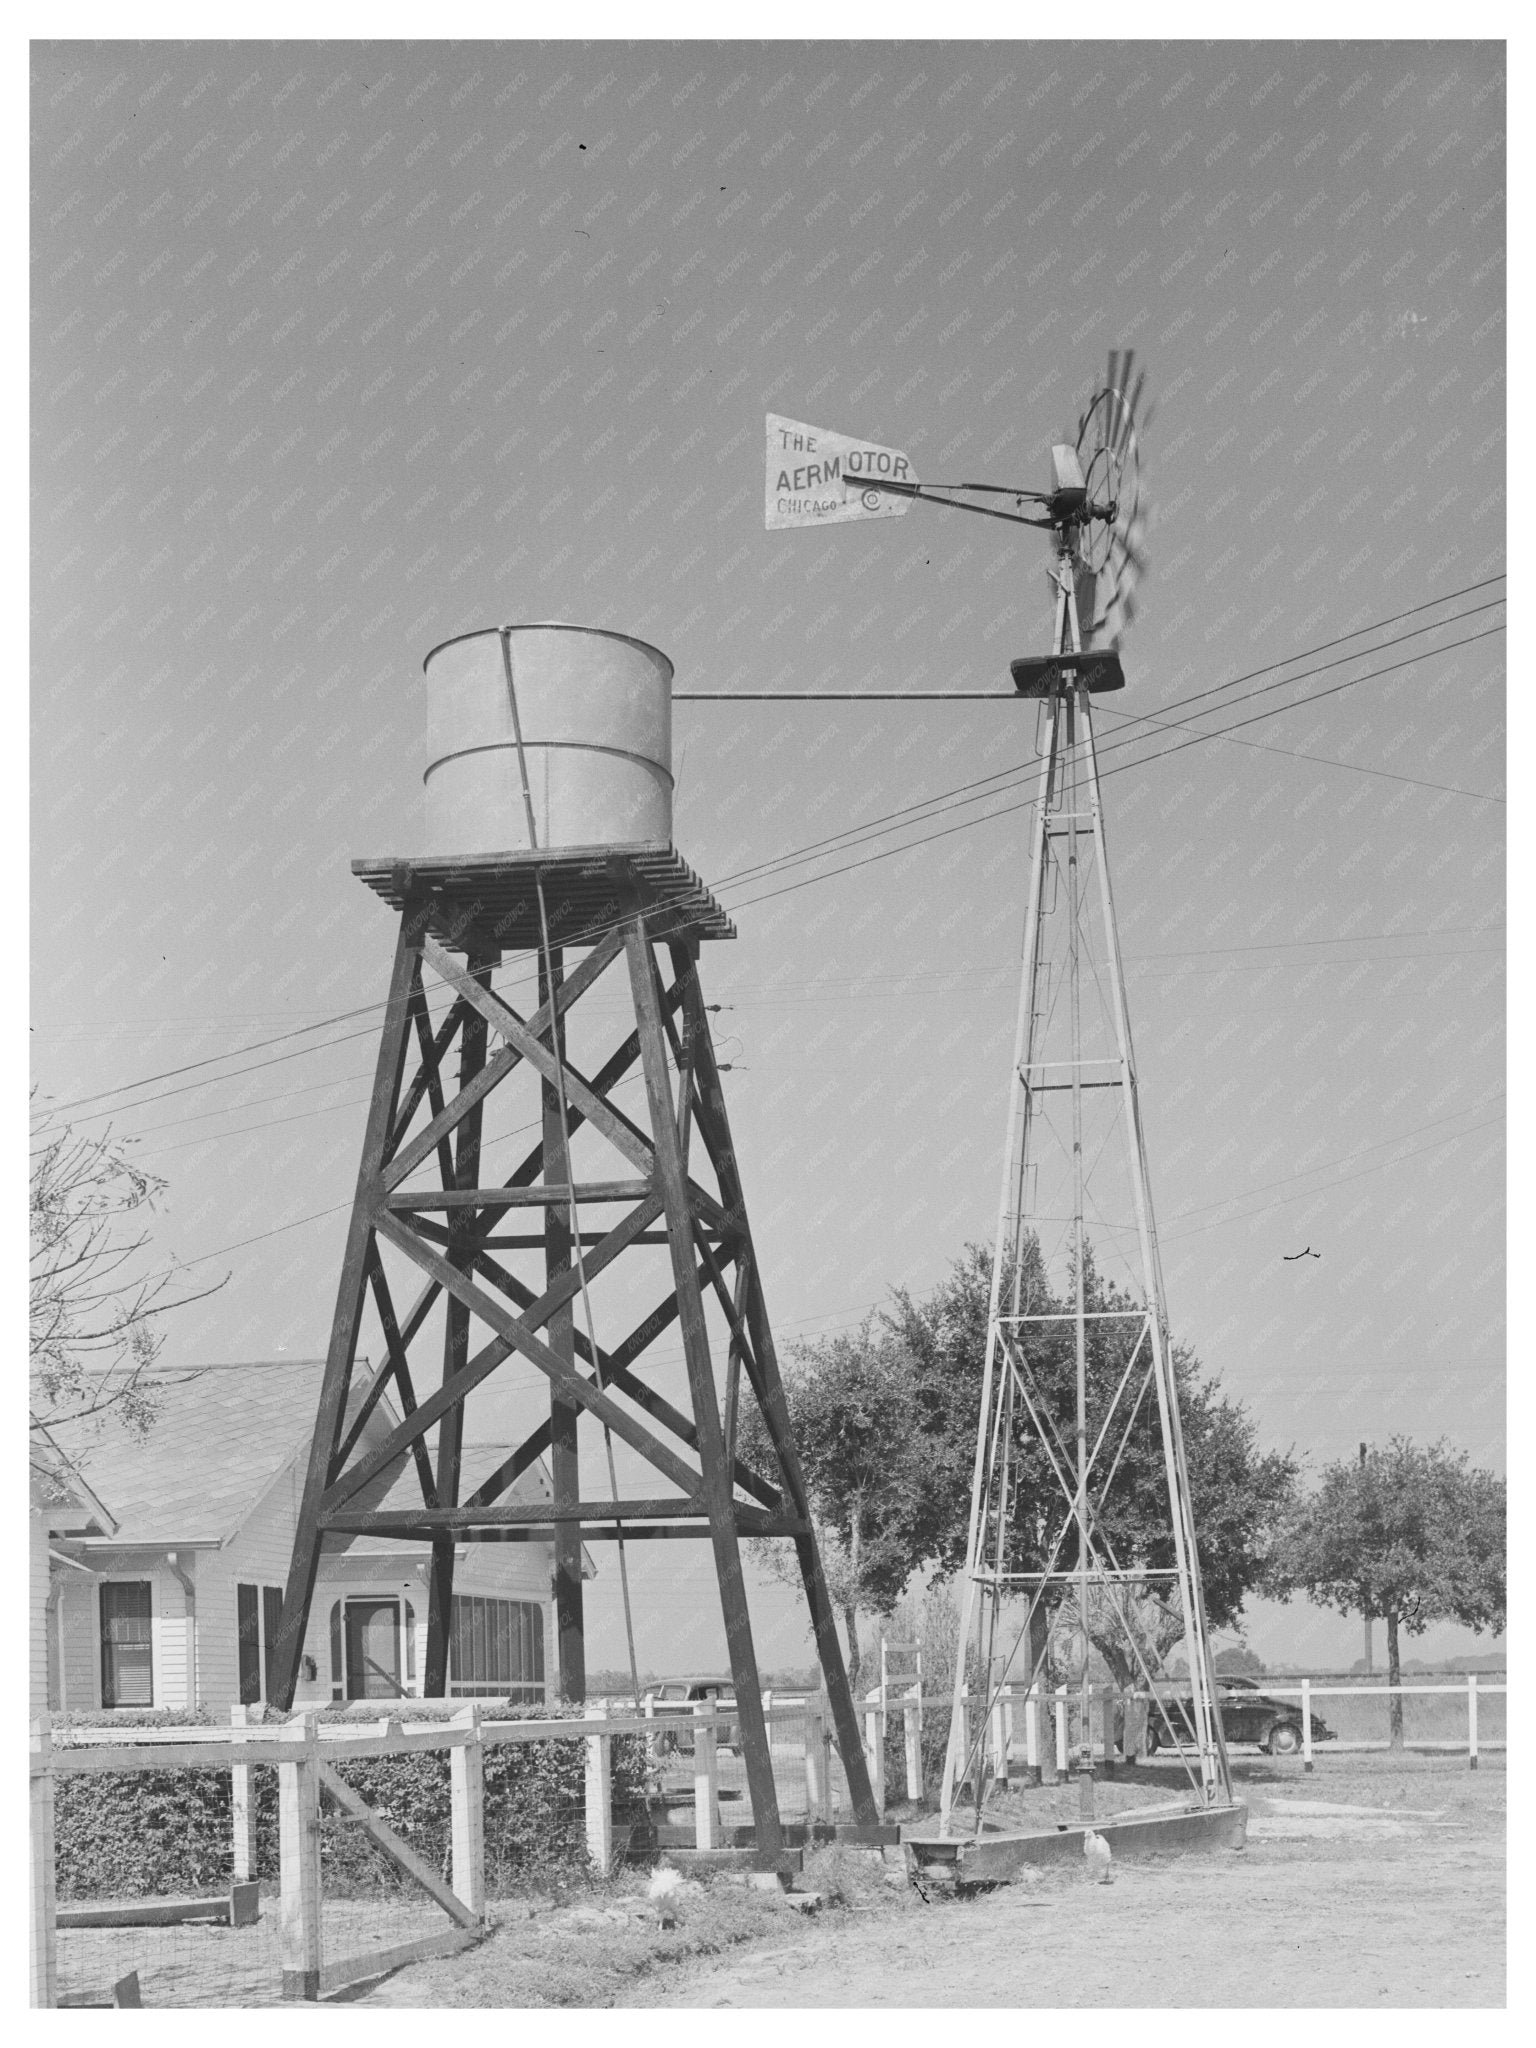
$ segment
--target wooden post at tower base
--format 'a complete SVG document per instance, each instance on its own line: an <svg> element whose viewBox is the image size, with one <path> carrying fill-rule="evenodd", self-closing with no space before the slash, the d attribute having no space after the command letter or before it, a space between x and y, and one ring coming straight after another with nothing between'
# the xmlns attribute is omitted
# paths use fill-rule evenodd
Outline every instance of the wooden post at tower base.
<svg viewBox="0 0 1536 2048"><path fill-rule="evenodd" d="M721 1830L718 1799L718 1772L717 1739L713 1716L716 1710L714 1700L702 1700L694 1704L695 1727L693 1732L694 1770L695 1847L700 1850L713 1850L721 1846Z"/></svg>
<svg viewBox="0 0 1536 2048"><path fill-rule="evenodd" d="M321 1966L320 1815L320 1770L314 1714L303 1715L294 1761L279 1763L280 1902L279 1909L283 1998L313 2002L319 1998Z"/></svg>
<svg viewBox="0 0 1536 2048"><path fill-rule="evenodd" d="M484 1747L480 1729L480 1705L471 1701L467 1715L470 1733L468 1741L449 1750L452 1833L451 1850L452 1890L477 1919L484 1919L486 1908L484 1834Z"/></svg>

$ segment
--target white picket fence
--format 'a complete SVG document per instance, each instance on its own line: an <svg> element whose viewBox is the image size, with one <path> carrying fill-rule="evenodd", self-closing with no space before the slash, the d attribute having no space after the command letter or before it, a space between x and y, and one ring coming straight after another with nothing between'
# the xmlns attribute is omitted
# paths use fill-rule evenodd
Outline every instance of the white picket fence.
<svg viewBox="0 0 1536 2048"><path fill-rule="evenodd" d="M1406 1734L1401 1749L1421 1753L1466 1753L1470 1769L1477 1769L1480 1752L1504 1751L1506 1740L1479 1735L1479 1702L1507 1695L1507 1683L1471 1673L1463 1680L1391 1686L1263 1679L1258 1688L1266 1698L1299 1702L1302 1731L1301 1759L1304 1771L1314 1770L1313 1709L1319 1700L1360 1700L1378 1711L1384 1733L1378 1738L1329 1737L1325 1748L1330 1755L1389 1751L1392 1746L1387 1728L1392 1700L1435 1697L1458 1698L1465 1702L1465 1732L1452 1737ZM983 1750L992 1776L1004 1780L1020 1765L1030 1779L1039 1782L1043 1746L1053 1747L1056 1768L1063 1775L1083 1738L1080 1726L1082 1689L1006 1687L990 1695L990 1707L968 1689L963 1694L969 1716L988 1711ZM914 1689L903 1693L870 1691L863 1705L866 1755L881 1812L886 1806L887 1749L892 1739L889 1722L898 1722L909 1796L919 1796L923 1787L921 1744L923 1716L938 1714L947 1729L952 1704L949 1695L919 1697ZM1130 1708L1144 1709L1148 1723L1159 1724L1158 1699L1171 1706L1178 1693L1171 1686L1160 1694L1096 1685L1089 1688L1090 1723L1099 1723L1098 1751L1107 1757L1113 1748L1104 1730L1106 1718ZM1144 1755L1141 1739L1126 1746ZM971 1744L979 1733L971 1720Z"/></svg>

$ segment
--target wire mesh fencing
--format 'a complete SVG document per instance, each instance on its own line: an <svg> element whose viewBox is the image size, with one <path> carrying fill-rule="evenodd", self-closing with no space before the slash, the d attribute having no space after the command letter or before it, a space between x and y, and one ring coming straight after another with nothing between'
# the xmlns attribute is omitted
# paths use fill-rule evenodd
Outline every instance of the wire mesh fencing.
<svg viewBox="0 0 1536 2048"><path fill-rule="evenodd" d="M480 1938L497 1900L531 1889L549 1892L604 1879L625 1856L651 1850L649 1744L633 1715L625 1725L493 1705L439 1708L411 1701L408 1720L339 1712L241 1728L190 1726L34 1729L32 1763L34 2002L45 2005L254 2006L329 1996L411 1961L451 1952Z"/></svg>

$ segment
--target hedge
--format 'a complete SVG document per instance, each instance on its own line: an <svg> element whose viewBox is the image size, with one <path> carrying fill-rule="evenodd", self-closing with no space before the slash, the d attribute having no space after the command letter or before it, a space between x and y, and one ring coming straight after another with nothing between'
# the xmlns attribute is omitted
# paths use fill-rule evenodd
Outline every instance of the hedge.
<svg viewBox="0 0 1536 2048"><path fill-rule="evenodd" d="M218 1892L233 1879L230 1770L188 1767L59 1777L55 1782L55 1873L60 1898L140 1897ZM579 1740L486 1746L484 1824L487 1886L494 1894L527 1882L579 1882L590 1876L585 1845L585 1752ZM447 1878L451 1860L450 1754L445 1750L340 1761L334 1768L386 1822ZM415 1890L405 1874L323 1795L321 1811L322 1884L338 1896ZM613 1797L616 1816L646 1834L646 1741L639 1735L613 1741ZM252 1767L255 1877L275 1881L279 1876L277 1769L269 1765ZM228 1726L208 1712L168 1711L134 1716L134 1726ZM568 1709L486 1704L486 1719L573 1718ZM56 1724L58 1740L68 1742L68 1725L122 1725L123 1716L104 1714L72 1716ZM356 1720L360 1716L333 1709L319 1718Z"/></svg>

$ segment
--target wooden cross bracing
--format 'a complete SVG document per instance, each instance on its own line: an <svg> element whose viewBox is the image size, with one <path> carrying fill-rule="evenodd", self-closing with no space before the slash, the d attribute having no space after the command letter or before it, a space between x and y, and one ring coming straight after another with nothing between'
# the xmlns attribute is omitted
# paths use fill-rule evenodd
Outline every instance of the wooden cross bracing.
<svg viewBox="0 0 1536 2048"><path fill-rule="evenodd" d="M740 1552L742 1536L793 1539L853 1803L861 1822L878 1819L787 1410L698 971L699 937L722 935L622 862L606 918L566 921L585 954L567 966L564 945L538 954L539 1006L526 1018L490 986L508 924L526 949L528 925L484 915L496 893L459 872L434 888L398 865L355 864L401 911L376 1071L274 1660L274 1700L291 1705L324 1539L380 1535L431 1546L426 1691L445 1693L456 1547L474 1541L553 1541L561 1676L569 1697L582 1693L581 1544L706 1536L712 1544L759 1848L778 1847L779 1822ZM466 1491L465 1404L514 1358L548 1382L548 1411ZM627 1255L667 1247L671 1287L616 1343L600 1344L575 1313L583 1292ZM583 1499L575 1452L581 1419L603 1426L666 1484L641 1498ZM576 1006L594 989L624 985L634 1029L589 1073L572 1061L565 1040ZM486 1176L488 1105L531 1079L542 1096L537 1140L505 1179ZM688 1394L683 1407L645 1378L649 1347L675 1323L681 1338ZM755 1401L773 1466L759 1470L741 1454L740 1413ZM550 1459L553 1500L508 1499L518 1479L543 1457ZM382 1358L371 1381L354 1372L364 1315L371 1306ZM549 854L538 863L557 919L571 865ZM423 1371L429 1322L441 1304L441 1371L430 1387ZM643 1121L613 1098L637 1067L645 1104ZM364 1435L387 1390L400 1416L391 1429ZM542 1285L516 1273L517 1254L543 1250ZM723 1327L723 1389L717 1385L708 1309ZM585 1155L607 1152L601 1179L573 1163L577 1132ZM421 1500L378 1505L407 1472ZM526 856L501 860L497 876L530 864ZM415 1283L414 1299L399 1292L402 1269Z"/></svg>

